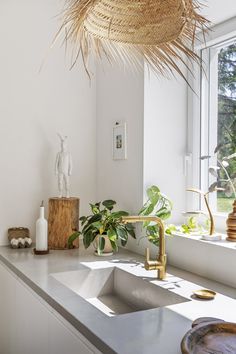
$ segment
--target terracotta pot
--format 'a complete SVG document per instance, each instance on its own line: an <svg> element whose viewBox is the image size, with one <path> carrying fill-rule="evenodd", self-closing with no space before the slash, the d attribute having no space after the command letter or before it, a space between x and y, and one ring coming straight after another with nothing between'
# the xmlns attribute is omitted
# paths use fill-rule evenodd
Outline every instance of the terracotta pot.
<svg viewBox="0 0 236 354"><path fill-rule="evenodd" d="M227 226L227 240L232 242L236 242L236 199L233 204L233 212L228 215L228 218L226 222Z"/></svg>
<svg viewBox="0 0 236 354"><path fill-rule="evenodd" d="M102 237L105 239L105 246L102 254L105 255L105 254L109 254L113 253L113 250L109 239L107 235L99 235L95 238L94 242L94 246L97 251L97 246L99 238Z"/></svg>

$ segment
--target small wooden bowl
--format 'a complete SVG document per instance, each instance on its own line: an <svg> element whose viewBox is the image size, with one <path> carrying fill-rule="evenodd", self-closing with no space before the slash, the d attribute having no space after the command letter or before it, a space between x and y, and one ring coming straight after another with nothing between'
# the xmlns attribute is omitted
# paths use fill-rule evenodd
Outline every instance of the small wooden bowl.
<svg viewBox="0 0 236 354"><path fill-rule="evenodd" d="M193 327L190 331L186 333L181 343L182 354L207 354L211 353L228 354L236 354L236 324L234 323L225 322L222 320L201 318L194 321ZM194 324L199 323L196 325Z"/></svg>
<svg viewBox="0 0 236 354"><path fill-rule="evenodd" d="M215 298L216 294L217 293L211 290L205 289L201 289L199 290L193 291L193 294L197 297L201 299L210 300Z"/></svg>

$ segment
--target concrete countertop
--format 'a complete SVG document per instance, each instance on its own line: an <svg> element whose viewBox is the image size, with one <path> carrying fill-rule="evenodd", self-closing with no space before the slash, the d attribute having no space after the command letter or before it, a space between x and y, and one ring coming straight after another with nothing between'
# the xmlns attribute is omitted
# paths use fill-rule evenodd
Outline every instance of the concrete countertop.
<svg viewBox="0 0 236 354"><path fill-rule="evenodd" d="M180 354L180 344L183 337L190 328L193 320L200 317L216 317L229 321L236 322L236 315L235 311L236 305L236 289L225 286L190 273L173 267L168 267L168 277L163 281L156 280L156 271L146 271L143 267L143 258L124 249L120 249L119 253L107 258L94 256L92 249L85 251L82 247L78 250L51 251L49 255L41 256L35 256L31 249L24 249L14 250L7 247L0 247L0 261L4 264L77 329L93 344L103 353L136 354L152 354L156 353L167 354ZM144 311L140 311L112 317L108 317L81 297L57 281L51 274L89 268L93 268L118 267L168 290L185 297L188 301L174 305ZM196 300L192 296L192 291L205 287L219 292L213 301Z"/></svg>

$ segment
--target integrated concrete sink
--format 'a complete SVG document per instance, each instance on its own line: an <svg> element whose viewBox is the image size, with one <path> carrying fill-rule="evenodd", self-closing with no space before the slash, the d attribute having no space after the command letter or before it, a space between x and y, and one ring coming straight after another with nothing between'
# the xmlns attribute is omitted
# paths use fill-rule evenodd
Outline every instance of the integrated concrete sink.
<svg viewBox="0 0 236 354"><path fill-rule="evenodd" d="M149 282L149 281L118 268L112 267L113 268L88 269L51 274L54 278L90 303L108 316L112 316L149 309L161 307L188 301L189 300L161 287Z"/></svg>

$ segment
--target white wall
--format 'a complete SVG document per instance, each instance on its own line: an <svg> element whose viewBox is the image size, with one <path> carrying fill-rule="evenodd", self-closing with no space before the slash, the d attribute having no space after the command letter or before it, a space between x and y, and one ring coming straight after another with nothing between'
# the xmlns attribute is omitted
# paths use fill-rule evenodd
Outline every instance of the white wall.
<svg viewBox="0 0 236 354"><path fill-rule="evenodd" d="M97 68L97 166L96 170L97 186L97 200L101 200L109 198L116 200L119 208L135 213L142 207L143 163L143 108L144 90L143 73L134 74L127 69L126 71L107 64ZM127 122L127 148L128 160L113 161L112 157L112 128L117 121L120 122Z"/></svg>
<svg viewBox="0 0 236 354"><path fill-rule="evenodd" d="M87 211L88 201L95 199L95 152L96 130L96 83L94 79L91 85L83 70L76 69L69 71L69 60L65 60L64 49L58 47L49 52L41 74L39 68L46 54L60 23L59 19L54 17L61 11L63 3L58 0L21 0L1 0L0 5L0 41L1 45L0 68L0 164L1 168L0 185L0 244L4 244L6 240L6 232L8 227L17 226L28 226L34 235L34 223L38 213L38 207L42 199L46 200L57 193L56 179L54 175L54 162L56 153L59 148L59 140L55 133L58 131L69 136L69 148L73 155L74 165L73 175L71 179L71 194L81 198L81 214Z"/></svg>
<svg viewBox="0 0 236 354"><path fill-rule="evenodd" d="M171 221L178 224L182 218L181 213L185 210L186 194L186 187L184 171L184 157L186 152L187 112L187 84L180 78L168 80L168 79L156 76L145 68L144 113L144 189L153 184L157 185L161 190L165 194L172 200L174 206Z"/></svg>

